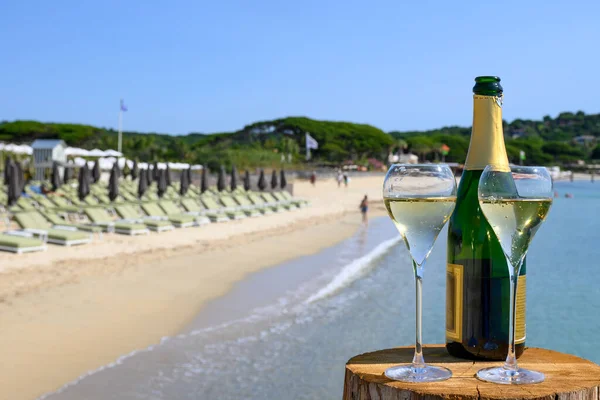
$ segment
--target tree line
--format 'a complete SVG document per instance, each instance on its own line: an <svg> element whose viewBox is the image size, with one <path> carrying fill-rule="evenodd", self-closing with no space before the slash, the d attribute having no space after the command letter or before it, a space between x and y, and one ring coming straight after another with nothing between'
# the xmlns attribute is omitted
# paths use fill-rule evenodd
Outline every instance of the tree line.
<svg viewBox="0 0 600 400"><path fill-rule="evenodd" d="M210 169L217 169L223 164L229 169L232 164L239 168L278 167L283 163L296 168L302 168L305 164L305 136L308 132L319 144L319 148L311 151L313 161L321 164L335 166L345 162L367 165L369 159L386 160L389 152L411 152L426 160L434 161L443 158L450 162L464 162L469 144L471 128L454 126L425 131L393 131L387 133L371 125L337 121L324 121L301 117L289 117L250 124L235 132L215 133L211 134L195 133L177 136L159 133L123 132L123 151L129 158L147 162L164 161L173 161L207 165ZM562 112L555 118L544 116L542 120L529 120L517 119L511 122L502 121L508 155L512 162L518 162L520 150L526 152L526 162L532 164L565 164L580 160L592 161L600 159L600 149L597 140L600 135L600 114L587 114L580 112ZM86 125L19 120L0 122L0 142L27 143L39 138L56 138L64 140L71 146L86 148L117 149L117 132L113 129ZM450 149L447 155L443 155L441 148L445 143Z"/></svg>

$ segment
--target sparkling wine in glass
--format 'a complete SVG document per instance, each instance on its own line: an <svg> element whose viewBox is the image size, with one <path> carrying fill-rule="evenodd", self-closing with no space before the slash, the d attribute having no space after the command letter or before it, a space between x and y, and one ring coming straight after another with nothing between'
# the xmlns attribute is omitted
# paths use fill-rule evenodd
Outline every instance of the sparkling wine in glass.
<svg viewBox="0 0 600 400"><path fill-rule="evenodd" d="M479 379L490 382L504 384L530 384L544 382L544 373L518 368L515 352L516 294L519 272L531 241L547 215L552 204L553 188L552 180L545 167L528 167L514 166L509 168L493 166L487 166L480 178L478 196L482 211L497 237L507 260L510 279L509 338L509 348L507 358L503 366L482 369L476 374Z"/></svg>
<svg viewBox="0 0 600 400"><path fill-rule="evenodd" d="M386 370L385 375L390 379L408 382L429 382L449 379L453 375L447 368L425 364L422 352L422 286L424 265L440 232L452 214L456 200L456 179L447 164L395 164L390 167L384 181L383 194L386 209L402 237L411 255L415 277L416 295L416 337L415 352L412 364L395 366Z"/></svg>

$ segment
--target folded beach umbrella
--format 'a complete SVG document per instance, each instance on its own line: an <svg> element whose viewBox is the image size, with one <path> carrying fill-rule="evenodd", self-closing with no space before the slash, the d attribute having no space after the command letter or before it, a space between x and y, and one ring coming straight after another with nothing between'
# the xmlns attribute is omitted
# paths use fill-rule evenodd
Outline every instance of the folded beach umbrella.
<svg viewBox="0 0 600 400"><path fill-rule="evenodd" d="M265 188L266 190L267 185L263 168L262 170L261 168L258 182L258 186L259 190L264 191Z"/></svg>
<svg viewBox="0 0 600 400"><path fill-rule="evenodd" d="M172 183L171 178L171 171L169 165L169 163L167 163L166 168L165 176L166 180L166 184L169 186L171 186Z"/></svg>
<svg viewBox="0 0 600 400"><path fill-rule="evenodd" d="M232 165L231 175L231 179L230 184L231 191L235 191L237 187L237 171L235 165Z"/></svg>
<svg viewBox="0 0 600 400"><path fill-rule="evenodd" d="M21 194L19 179L18 174L18 170L16 164L11 162L5 167L8 177L8 183L7 181L8 189L8 205L10 206L14 205L19 198Z"/></svg>
<svg viewBox="0 0 600 400"><path fill-rule="evenodd" d="M109 192L108 195L110 199L113 203L119 194L119 181L118 183L119 175L119 169L117 164L116 161L111 169L108 188Z"/></svg>
<svg viewBox="0 0 600 400"><path fill-rule="evenodd" d="M162 198L165 193L167 189L166 176L166 170L162 169L160 170L159 170L157 186L157 193L160 198Z"/></svg>
<svg viewBox="0 0 600 400"><path fill-rule="evenodd" d="M150 186L155 179L154 178L154 170L150 168L152 167L149 164L146 170L146 174L147 186Z"/></svg>
<svg viewBox="0 0 600 400"><path fill-rule="evenodd" d="M271 187L272 189L276 189L278 185L277 173L276 170L273 170L272 173L271 183Z"/></svg>
<svg viewBox="0 0 600 400"><path fill-rule="evenodd" d="M149 173L148 169L141 169L139 172L138 194L138 198L142 198L146 191L148 186L148 179L147 177Z"/></svg>
<svg viewBox="0 0 600 400"><path fill-rule="evenodd" d="M181 196L183 196L187 193L189 186L189 170L183 170L181 171L180 180L180 189L179 191Z"/></svg>
<svg viewBox="0 0 600 400"><path fill-rule="evenodd" d="M134 160L133 165L131 171L131 176L132 180L134 180L138 178L139 173L138 168L137 161Z"/></svg>
<svg viewBox="0 0 600 400"><path fill-rule="evenodd" d="M100 170L99 159L95 162L92 172L92 174L93 182L96 183L100 180L101 174Z"/></svg>
<svg viewBox="0 0 600 400"><path fill-rule="evenodd" d="M204 193L207 189L207 168L205 167L202 168L201 181L201 189L200 187L201 193Z"/></svg>
<svg viewBox="0 0 600 400"><path fill-rule="evenodd" d="M81 169L80 167L78 181L78 195L79 199L83 201L90 191L89 182L90 184L90 172L86 162Z"/></svg>
<svg viewBox="0 0 600 400"><path fill-rule="evenodd" d="M283 189L287 186L287 182L285 174L283 168L280 172L280 188Z"/></svg>
<svg viewBox="0 0 600 400"><path fill-rule="evenodd" d="M226 189L225 174L225 170L223 165L221 165L219 172L217 183L217 187L218 191L223 191Z"/></svg>
<svg viewBox="0 0 600 400"><path fill-rule="evenodd" d="M153 166L153 170L152 174L153 180L158 182L159 178L159 173L158 162L155 162Z"/></svg>
<svg viewBox="0 0 600 400"><path fill-rule="evenodd" d="M10 175L10 168L12 164L11 163L11 159L10 157L6 157L4 169L4 182L7 186L8 185L10 178L9 173Z"/></svg>
<svg viewBox="0 0 600 400"><path fill-rule="evenodd" d="M51 178L52 190L55 191L61 186L61 181L58 167L58 163L54 160L52 167L52 173Z"/></svg>
<svg viewBox="0 0 600 400"><path fill-rule="evenodd" d="M191 184L192 186L192 172L191 165L186 171L188 184L188 188Z"/></svg>
<svg viewBox="0 0 600 400"><path fill-rule="evenodd" d="M26 183L24 177L24 172L20 162L16 162L17 178L19 194L19 197L23 191L24 191Z"/></svg>
<svg viewBox="0 0 600 400"><path fill-rule="evenodd" d="M248 170L245 171L244 182L244 190L249 191L251 186L250 181L250 175Z"/></svg>
<svg viewBox="0 0 600 400"><path fill-rule="evenodd" d="M64 167L63 179L63 183L66 183L73 178L73 170L71 167L72 164L69 164Z"/></svg>

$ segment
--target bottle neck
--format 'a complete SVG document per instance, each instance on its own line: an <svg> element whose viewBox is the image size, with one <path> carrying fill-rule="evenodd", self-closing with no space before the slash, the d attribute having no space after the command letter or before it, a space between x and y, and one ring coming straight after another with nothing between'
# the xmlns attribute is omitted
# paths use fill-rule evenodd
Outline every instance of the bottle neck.
<svg viewBox="0 0 600 400"><path fill-rule="evenodd" d="M510 171L504 140L502 124L502 116L501 97L480 95L474 94L474 101L473 124L471 139L465 165L465 170L483 170L488 165L492 165L498 170Z"/></svg>

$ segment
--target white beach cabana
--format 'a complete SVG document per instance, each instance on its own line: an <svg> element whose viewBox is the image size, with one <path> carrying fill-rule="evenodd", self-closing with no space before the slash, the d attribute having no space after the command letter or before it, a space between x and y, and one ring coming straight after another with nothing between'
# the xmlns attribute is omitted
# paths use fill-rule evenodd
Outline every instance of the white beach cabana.
<svg viewBox="0 0 600 400"><path fill-rule="evenodd" d="M16 154L21 154L32 155L33 153L33 149L31 146L25 145L21 145L9 143L10 144L1 144L0 150Z"/></svg>
<svg viewBox="0 0 600 400"><path fill-rule="evenodd" d="M104 151L96 148L97 149L93 149L88 152L88 156L93 157L105 157L106 155Z"/></svg>
<svg viewBox="0 0 600 400"><path fill-rule="evenodd" d="M70 156L89 156L89 151L85 149L73 147L67 147L65 150L65 155Z"/></svg>
<svg viewBox="0 0 600 400"><path fill-rule="evenodd" d="M122 157L123 155L122 153L111 149L104 151L104 155L110 157Z"/></svg>

